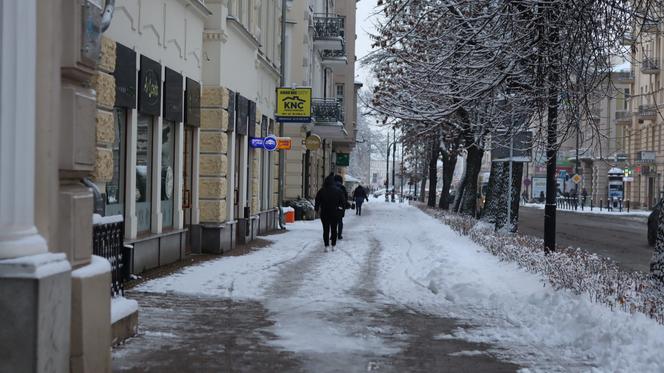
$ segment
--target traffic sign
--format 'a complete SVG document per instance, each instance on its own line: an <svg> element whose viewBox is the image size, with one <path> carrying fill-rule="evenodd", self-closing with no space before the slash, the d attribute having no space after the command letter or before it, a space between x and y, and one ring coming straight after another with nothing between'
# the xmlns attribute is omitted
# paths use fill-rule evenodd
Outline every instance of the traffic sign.
<svg viewBox="0 0 664 373"><path fill-rule="evenodd" d="M583 179L581 175L577 174L576 174L572 177L572 181L576 184L579 184L582 180Z"/></svg>

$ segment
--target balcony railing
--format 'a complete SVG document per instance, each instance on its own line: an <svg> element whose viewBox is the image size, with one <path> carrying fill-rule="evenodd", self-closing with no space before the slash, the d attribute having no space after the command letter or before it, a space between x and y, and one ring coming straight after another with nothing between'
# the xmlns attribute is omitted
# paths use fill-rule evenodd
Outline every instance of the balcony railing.
<svg viewBox="0 0 664 373"><path fill-rule="evenodd" d="M107 259L111 265L111 281L110 288L112 296L122 296L124 292L124 282L129 278L129 253L123 242L124 236L124 224L121 216L117 217L103 217L95 219L93 227L93 254Z"/></svg>
<svg viewBox="0 0 664 373"><path fill-rule="evenodd" d="M642 30L645 32L653 33L658 32L659 26L659 21L655 20L645 20L643 24Z"/></svg>
<svg viewBox="0 0 664 373"><path fill-rule="evenodd" d="M656 106L652 105L641 105L639 106L639 110L638 112L639 118L644 120L649 119L653 120L656 119L657 115L657 110Z"/></svg>
<svg viewBox="0 0 664 373"><path fill-rule="evenodd" d="M632 112L630 111L617 111L615 114L616 122L620 124L631 124L632 116Z"/></svg>
<svg viewBox="0 0 664 373"><path fill-rule="evenodd" d="M620 83L630 83L635 80L635 75L633 72L629 71L622 71L620 72L616 72L612 73L612 79L617 82Z"/></svg>
<svg viewBox="0 0 664 373"><path fill-rule="evenodd" d="M636 42L636 38L633 34L628 32L624 34L622 40L622 44L626 46L630 46L634 44Z"/></svg>
<svg viewBox="0 0 664 373"><path fill-rule="evenodd" d="M343 113L341 105L339 101L335 99L312 99L312 112L315 122L320 123L324 123L343 122Z"/></svg>
<svg viewBox="0 0 664 373"><path fill-rule="evenodd" d="M323 64L329 67L333 67L338 65L342 65L342 66L347 64L347 56L346 52L345 47L338 50L332 50L326 49L321 51L321 56Z"/></svg>
<svg viewBox="0 0 664 373"><path fill-rule="evenodd" d="M344 35L344 18L339 16L319 14L314 16L314 41L335 39L342 40Z"/></svg>
<svg viewBox="0 0 664 373"><path fill-rule="evenodd" d="M641 63L641 72L645 74L654 74L659 73L660 67L659 60L654 58L647 57L646 56Z"/></svg>

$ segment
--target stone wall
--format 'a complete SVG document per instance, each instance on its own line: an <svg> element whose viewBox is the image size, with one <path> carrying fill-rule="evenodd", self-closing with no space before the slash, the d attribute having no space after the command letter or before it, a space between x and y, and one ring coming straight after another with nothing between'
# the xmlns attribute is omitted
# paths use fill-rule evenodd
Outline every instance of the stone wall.
<svg viewBox="0 0 664 373"><path fill-rule="evenodd" d="M97 105L96 122L96 155L95 168L93 174L93 178L97 183L102 185L110 181L113 176L113 155L112 146L115 141L115 127L113 109L115 102L115 79L113 75L115 70L116 56L116 43L112 40L104 36L102 38L100 62L98 66L98 71L92 80L92 85L96 92Z"/></svg>
<svg viewBox="0 0 664 373"><path fill-rule="evenodd" d="M202 88L201 103L200 154L199 177L200 223L223 223L227 218L227 194L228 182L227 178L228 170L228 132L229 116L227 111L229 99L228 90L222 87L211 86Z"/></svg>

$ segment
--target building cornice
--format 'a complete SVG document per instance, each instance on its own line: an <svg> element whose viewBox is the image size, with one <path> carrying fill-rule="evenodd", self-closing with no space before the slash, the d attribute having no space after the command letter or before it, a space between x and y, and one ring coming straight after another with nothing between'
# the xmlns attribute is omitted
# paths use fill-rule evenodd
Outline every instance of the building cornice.
<svg viewBox="0 0 664 373"><path fill-rule="evenodd" d="M205 30L203 33L203 40L206 41L220 41L224 43L228 40L228 34L223 30Z"/></svg>
<svg viewBox="0 0 664 373"><path fill-rule="evenodd" d="M206 6L202 1L203 0L179 0L179 2L183 4L185 8L190 7L190 6L194 8L198 14L204 18L213 14Z"/></svg>
<svg viewBox="0 0 664 373"><path fill-rule="evenodd" d="M236 29L249 43L253 45L258 49L260 48L260 43L244 26L237 18L232 16L227 16L227 23Z"/></svg>

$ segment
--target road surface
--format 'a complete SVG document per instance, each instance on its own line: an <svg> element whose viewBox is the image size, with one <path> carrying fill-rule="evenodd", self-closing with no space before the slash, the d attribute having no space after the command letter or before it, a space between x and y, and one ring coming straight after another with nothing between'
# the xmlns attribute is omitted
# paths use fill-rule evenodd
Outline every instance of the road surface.
<svg viewBox="0 0 664 373"><path fill-rule="evenodd" d="M556 222L556 244L560 245L584 248L600 255L612 258L624 269L648 272L652 249L647 242L647 217L637 216L616 216L592 214L584 214L558 210ZM522 234L543 237L544 209L520 206L519 230Z"/></svg>

